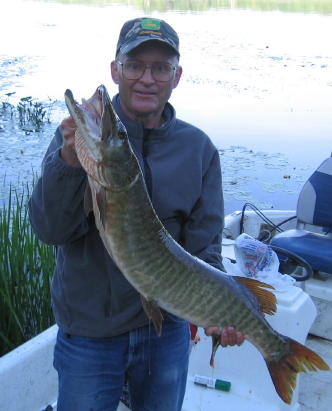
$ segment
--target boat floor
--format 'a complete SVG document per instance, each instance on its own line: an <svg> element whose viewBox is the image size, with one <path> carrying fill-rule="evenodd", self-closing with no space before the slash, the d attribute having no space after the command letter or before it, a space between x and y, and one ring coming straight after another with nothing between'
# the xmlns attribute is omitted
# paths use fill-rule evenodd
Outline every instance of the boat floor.
<svg viewBox="0 0 332 411"><path fill-rule="evenodd" d="M332 408L332 393L331 389L332 383L332 341L309 334L306 341L306 345L324 358L331 369L330 371L306 374L301 374L299 390L299 402L301 407L301 411L330 411Z"/></svg>
<svg viewBox="0 0 332 411"><path fill-rule="evenodd" d="M330 367L331 371L306 374L301 374L299 381L299 399L300 411L330 411L332 408L332 392L330 388L332 384L332 341L309 334L307 338L306 345L307 346L323 357ZM117 411L128 411L130 410L121 403ZM247 411L245 410L237 410L240 411Z"/></svg>

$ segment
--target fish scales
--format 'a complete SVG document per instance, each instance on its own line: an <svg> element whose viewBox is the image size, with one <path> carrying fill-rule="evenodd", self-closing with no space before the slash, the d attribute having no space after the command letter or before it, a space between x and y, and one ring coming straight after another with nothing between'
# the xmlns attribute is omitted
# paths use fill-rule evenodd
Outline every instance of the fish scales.
<svg viewBox="0 0 332 411"><path fill-rule="evenodd" d="M155 304L164 309L202 327L215 326L221 327L231 325L244 332L246 339L254 344L264 357L277 393L283 401L290 404L295 386L297 373L309 370L329 370L328 366L317 354L295 341L276 332L265 319L260 311L270 313L275 312L275 297L266 289L271 287L263 283L228 276L215 268L192 256L174 241L165 229L156 214L149 199L139 164L132 150L124 127L116 115L105 87L100 85L92 97L81 105L76 102L70 90L65 92L65 99L69 112L73 117L78 129L75 139L76 150L80 161L89 176L95 220L101 237L106 248L127 279L145 299L144 306L154 322L158 333L162 329L159 316L155 317L150 309L153 301L154 310L158 310ZM219 337L213 336L214 346L212 360L218 345Z"/></svg>
<svg viewBox="0 0 332 411"><path fill-rule="evenodd" d="M136 277L136 286L143 295L148 296L153 289L154 300L162 304L174 304L178 301L183 301L183 295L190 290L191 299L202 300L211 294L211 298L216 300L218 292L214 285L207 282L202 286L202 280L206 280L205 275L200 279L198 273L189 268L185 261L173 258L178 246L172 240L168 239L168 246L165 247L166 240L160 235L164 230L161 224L154 224L157 236L150 235L153 228L149 227L151 219L143 220L141 214L141 210L146 204L141 207L137 207L137 192L143 191L143 181L139 178L129 192L125 194L127 205L125 211L123 205L123 192L114 193L110 207L113 214L112 228L119 243L114 248L113 252L116 256L121 269L125 272L130 271L137 261L146 261L149 268ZM163 258L173 261L166 285L164 284L163 275L159 275L159 261ZM223 306L217 305L210 310L209 317L218 323L224 316ZM149 281L139 282L140 277L146 277L146 272L152 272L155 276ZM133 238L137 239L138 245L142 243L146 244L146 250L132 243ZM197 314L192 309L189 316L199 315L200 311L199 304L196 304ZM145 251L154 249L153 255L149 255L150 261L146 260ZM200 264L199 260L192 260L192 256L186 256L193 262ZM131 253L131 247L136 249L135 254ZM232 299L232 294L224 299L227 300ZM128 244L124 243L123 238L127 238ZM126 235L130 226L130 236Z"/></svg>
<svg viewBox="0 0 332 411"><path fill-rule="evenodd" d="M135 284L138 290L146 297L153 295L153 299L157 301L163 308L168 309L192 322L204 327L208 324L217 324L221 326L236 324L253 343L260 344L264 353L268 353L266 346L270 347L275 342L279 348L278 340L274 341L274 333L270 336L261 332L260 322L254 320L253 316L248 315L245 304L239 304L234 294L227 291L227 287L220 290L212 279L208 282L204 271L204 278L200 278L200 271L195 271L181 260L173 259L174 247L177 251L177 245L172 242L165 249L165 242L159 234L163 229L161 225L154 224L154 228L158 234L156 243L156 236L151 235L149 224L150 218L146 222L141 215L141 207L137 207L137 199L136 190L141 191L145 183L139 178L130 193L126 193L126 207L124 218L119 217L124 214L122 192L116 192L112 197L112 203L111 207L115 224L114 231L119 230L114 236L119 239L119 243L114 245L114 249L118 251L116 255L121 268L124 272L132 270L131 264L137 260L144 261L145 271L138 275ZM161 259L161 254L165 259L172 258L170 273L165 283L163 276L159 276L158 263ZM214 300L215 304L210 306L204 305L205 311L199 302L207 298ZM193 304L188 311L184 294L189 295L193 300ZM130 242L126 245L123 238L138 239L137 245ZM155 274L152 279L146 277L145 272L151 271ZM146 250L154 249L154 253L148 252L150 259L146 261ZM227 303L223 305L217 304L221 296ZM136 251L135 256L130 252L133 247ZM146 248L138 247L141 243L145 244ZM190 259L192 265L199 261ZM128 236L128 227L130 227L130 236ZM137 236L133 232L137 230ZM280 356L284 355L282 350ZM157 276L158 281L154 281Z"/></svg>

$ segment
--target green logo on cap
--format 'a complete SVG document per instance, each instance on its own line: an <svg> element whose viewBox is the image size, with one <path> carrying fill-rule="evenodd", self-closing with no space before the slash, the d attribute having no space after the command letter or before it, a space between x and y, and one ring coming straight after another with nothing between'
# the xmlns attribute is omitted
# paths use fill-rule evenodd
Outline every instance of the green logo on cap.
<svg viewBox="0 0 332 411"><path fill-rule="evenodd" d="M154 30L160 30L160 20L154 19L144 19L143 21L142 19L141 25L143 29Z"/></svg>

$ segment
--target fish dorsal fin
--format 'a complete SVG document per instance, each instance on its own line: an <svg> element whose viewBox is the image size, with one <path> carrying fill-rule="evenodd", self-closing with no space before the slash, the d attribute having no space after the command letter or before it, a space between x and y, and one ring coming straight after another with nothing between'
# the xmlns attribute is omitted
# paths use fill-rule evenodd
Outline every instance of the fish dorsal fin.
<svg viewBox="0 0 332 411"><path fill-rule="evenodd" d="M160 336L162 331L163 316L161 312L160 308L154 300L147 300L145 297L141 295L141 299L144 310L149 319L153 322L157 335Z"/></svg>
<svg viewBox="0 0 332 411"><path fill-rule="evenodd" d="M260 306L260 312L267 314L272 315L276 313L277 309L276 302L277 304L276 296L265 288L274 289L274 286L250 278L235 276L234 278L240 283L246 287L249 291L253 293L257 300Z"/></svg>

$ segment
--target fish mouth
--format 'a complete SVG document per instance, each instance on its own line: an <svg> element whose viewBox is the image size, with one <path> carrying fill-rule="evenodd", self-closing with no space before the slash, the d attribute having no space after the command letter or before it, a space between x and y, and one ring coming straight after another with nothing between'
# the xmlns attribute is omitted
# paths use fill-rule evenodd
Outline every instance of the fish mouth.
<svg viewBox="0 0 332 411"><path fill-rule="evenodd" d="M113 109L109 95L104 85L100 85L89 99L82 99L82 103L80 104L75 100L72 91L68 89L65 92L65 101L70 114L74 119L77 127L84 135L88 134L91 139L106 141L111 138L117 138L118 124L119 121Z"/></svg>
<svg viewBox="0 0 332 411"><path fill-rule="evenodd" d="M99 126L105 109L105 90L103 86L99 86L96 90L94 94L88 99L82 99L82 104L77 106L80 106L83 111L84 111L94 119Z"/></svg>
<svg viewBox="0 0 332 411"><path fill-rule="evenodd" d="M73 118L79 130L83 126L90 127L90 129L93 124L92 130L96 128L96 126L100 126L101 121L104 110L103 103L103 91L100 85L95 92L89 99L83 99L81 104L76 101L72 92L69 88L65 92L65 102L70 114Z"/></svg>

